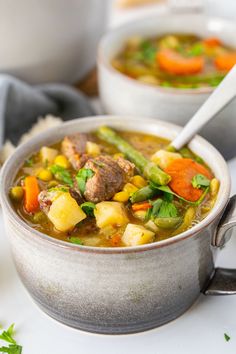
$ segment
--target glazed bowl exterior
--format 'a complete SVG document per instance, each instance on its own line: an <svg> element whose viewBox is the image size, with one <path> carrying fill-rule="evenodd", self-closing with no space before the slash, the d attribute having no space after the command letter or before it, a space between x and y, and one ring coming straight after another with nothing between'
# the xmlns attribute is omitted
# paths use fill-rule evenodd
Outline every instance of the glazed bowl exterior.
<svg viewBox="0 0 236 354"><path fill-rule="evenodd" d="M50 316L68 325L87 331L114 334L137 332L159 326L183 314L195 301L214 271L215 250L211 245L213 234L229 198L230 180L226 163L214 147L197 135L190 144L190 148L201 156L205 160L221 183L218 199L212 211L203 221L181 235L159 242L136 247L100 248L75 245L54 239L31 228L15 213L8 196L8 191L20 166L27 157L44 145L53 144L68 134L76 132L87 132L105 124L118 129L138 131L157 135L172 140L181 129L176 125L151 119L114 117L102 116L71 121L37 136L18 148L5 164L1 177L1 204L3 208L6 232L9 237L16 267L22 281L35 302Z"/></svg>
<svg viewBox="0 0 236 354"><path fill-rule="evenodd" d="M236 32L236 23L226 20L208 17L201 15L185 14L187 15L167 14L169 15L158 16L142 19L131 23L125 24L118 28L106 34L100 43L98 55L99 83L100 96L106 113L110 114L127 115L136 115L159 119L172 122L179 125L184 126L187 122L209 96L214 88L184 89L178 89L159 87L142 83L125 75L120 73L111 66L111 61L121 49L128 38L134 36L141 36L145 37L154 36L158 36L171 33L192 33L202 37L218 37L226 44L236 48L236 37L232 34ZM206 126L202 132L203 136L217 147L217 148L227 159L233 157L236 149L236 141L235 137L236 127L236 122L235 118L236 110L236 100L235 100L226 108L210 123ZM225 132L227 126L227 139L222 139L222 133Z"/></svg>

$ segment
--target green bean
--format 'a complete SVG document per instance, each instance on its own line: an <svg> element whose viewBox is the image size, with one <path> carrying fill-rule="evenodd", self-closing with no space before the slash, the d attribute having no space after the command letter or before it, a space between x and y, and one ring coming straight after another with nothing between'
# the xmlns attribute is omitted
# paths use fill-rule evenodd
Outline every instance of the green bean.
<svg viewBox="0 0 236 354"><path fill-rule="evenodd" d="M141 202L145 200L151 199L152 198L159 192L154 190L149 186L145 186L134 193L132 195L130 198L131 203Z"/></svg>
<svg viewBox="0 0 236 354"><path fill-rule="evenodd" d="M117 147L119 151L125 154L126 157L135 164L138 169L145 177L154 183L158 185L164 185L168 184L170 180L170 176L163 171L156 165L145 158L140 152L135 149L127 142L122 138L114 131L108 127L104 126L99 128L97 132L98 136L103 140Z"/></svg>
<svg viewBox="0 0 236 354"><path fill-rule="evenodd" d="M170 229L178 227L182 221L182 218L180 217L168 217L164 218L158 217L153 220L157 227L164 229Z"/></svg>
<svg viewBox="0 0 236 354"><path fill-rule="evenodd" d="M194 221L196 214L196 208L192 207L189 207L186 211L184 216L182 224L176 229L174 235L176 235L183 232L189 228L191 227L193 221Z"/></svg>

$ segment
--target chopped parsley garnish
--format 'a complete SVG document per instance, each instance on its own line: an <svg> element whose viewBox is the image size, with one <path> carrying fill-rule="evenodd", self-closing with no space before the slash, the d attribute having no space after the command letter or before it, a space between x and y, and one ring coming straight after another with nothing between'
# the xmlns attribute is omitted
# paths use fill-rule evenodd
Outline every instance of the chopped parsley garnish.
<svg viewBox="0 0 236 354"><path fill-rule="evenodd" d="M197 174L193 177L192 181L192 185L193 187L198 189L203 188L209 187L210 183L210 180L208 178L201 174Z"/></svg>
<svg viewBox="0 0 236 354"><path fill-rule="evenodd" d="M143 41L140 46L140 51L141 49L140 55L140 59L150 62L154 61L156 54L157 50L153 43L149 41Z"/></svg>
<svg viewBox="0 0 236 354"><path fill-rule="evenodd" d="M202 43L196 43L189 49L187 54L191 56L198 56L202 55L204 51L204 47L203 47Z"/></svg>
<svg viewBox="0 0 236 354"><path fill-rule="evenodd" d="M177 194L171 190L169 186L166 185L162 186L155 185L154 183L150 183L150 187L155 190L159 190L163 192L168 194L168 193L173 195L174 196L175 196L180 200L191 205L196 206L200 205L201 203L204 199L209 190L209 187L206 187L201 197L195 202L190 201L185 199Z"/></svg>
<svg viewBox="0 0 236 354"><path fill-rule="evenodd" d="M150 208L147 210L145 218L146 220L158 218L174 218L178 216L178 212L176 206L171 202L166 201L159 198L153 202L151 202L152 206L152 208Z"/></svg>
<svg viewBox="0 0 236 354"><path fill-rule="evenodd" d="M73 185L73 180L70 172L66 169L65 168L58 165L53 165L50 167L50 171L52 172L56 179L67 184L72 187Z"/></svg>
<svg viewBox="0 0 236 354"><path fill-rule="evenodd" d="M83 242L77 237L70 237L69 241L72 243L80 245L83 245Z"/></svg>
<svg viewBox="0 0 236 354"><path fill-rule="evenodd" d="M163 195L163 199L168 202L172 202L174 198L174 195L170 193L165 193L164 191Z"/></svg>
<svg viewBox="0 0 236 354"><path fill-rule="evenodd" d="M90 169L82 168L81 168L77 174L76 176L76 180L78 184L79 189L82 194L84 194L86 186L86 183L89 178L93 177L94 173L94 171Z"/></svg>
<svg viewBox="0 0 236 354"><path fill-rule="evenodd" d="M85 213L86 215L90 216L94 216L94 210L96 207L96 205L94 203L90 202L85 202L80 205L80 206Z"/></svg>
<svg viewBox="0 0 236 354"><path fill-rule="evenodd" d="M224 333L224 337L226 342L227 342L232 338L226 333Z"/></svg>
<svg viewBox="0 0 236 354"><path fill-rule="evenodd" d="M174 218L178 216L178 212L177 209L174 204L169 202L163 201L161 204L158 214L158 217L161 218Z"/></svg>
<svg viewBox="0 0 236 354"><path fill-rule="evenodd" d="M0 340L9 343L8 346L4 346L0 347L0 353L17 354L21 354L22 352L22 346L18 345L14 338L13 339L14 331L14 324L12 324L7 330L3 330L1 334L0 335Z"/></svg>

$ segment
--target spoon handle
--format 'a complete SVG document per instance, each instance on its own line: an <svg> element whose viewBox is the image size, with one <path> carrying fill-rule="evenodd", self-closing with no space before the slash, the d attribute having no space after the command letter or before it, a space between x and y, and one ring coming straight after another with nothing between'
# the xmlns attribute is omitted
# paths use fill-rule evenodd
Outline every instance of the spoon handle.
<svg viewBox="0 0 236 354"><path fill-rule="evenodd" d="M189 121L177 137L173 141L170 145L177 150L178 150L188 143L201 129L204 125L208 122L230 102L236 95L236 64L225 77L219 85L204 103L200 108Z"/></svg>

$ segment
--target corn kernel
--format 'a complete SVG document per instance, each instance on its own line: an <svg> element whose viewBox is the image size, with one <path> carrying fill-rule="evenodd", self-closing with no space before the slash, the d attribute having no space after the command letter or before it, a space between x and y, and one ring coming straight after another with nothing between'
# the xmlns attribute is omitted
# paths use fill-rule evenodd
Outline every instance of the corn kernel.
<svg viewBox="0 0 236 354"><path fill-rule="evenodd" d="M67 158L63 155L59 155L55 158L54 163L57 165L62 167L66 169L70 167L70 164Z"/></svg>
<svg viewBox="0 0 236 354"><path fill-rule="evenodd" d="M140 175L137 175L133 176L130 180L130 182L135 186L140 189L141 188L145 187L147 185L147 181L141 176Z"/></svg>
<svg viewBox="0 0 236 354"><path fill-rule="evenodd" d="M18 202L22 200L24 193L24 191L22 187L20 186L15 186L11 188L10 192L10 196L12 200L17 201L18 201Z"/></svg>
<svg viewBox="0 0 236 354"><path fill-rule="evenodd" d="M129 195L126 191L122 191L117 193L113 196L113 200L119 202L123 202L123 203L128 201L129 197Z"/></svg>
<svg viewBox="0 0 236 354"><path fill-rule="evenodd" d="M124 158L124 154L122 153L115 153L113 156L114 159L116 160L120 157Z"/></svg>
<svg viewBox="0 0 236 354"><path fill-rule="evenodd" d="M52 173L48 170L46 169L42 169L39 173L37 177L41 180L45 182L47 182L51 181L53 177Z"/></svg>
<svg viewBox="0 0 236 354"><path fill-rule="evenodd" d="M123 187L123 191L127 192L129 196L130 196L138 190L138 188L134 185L130 183L128 183Z"/></svg>

